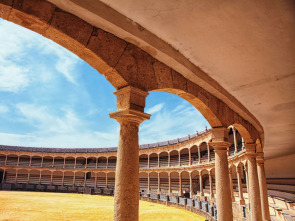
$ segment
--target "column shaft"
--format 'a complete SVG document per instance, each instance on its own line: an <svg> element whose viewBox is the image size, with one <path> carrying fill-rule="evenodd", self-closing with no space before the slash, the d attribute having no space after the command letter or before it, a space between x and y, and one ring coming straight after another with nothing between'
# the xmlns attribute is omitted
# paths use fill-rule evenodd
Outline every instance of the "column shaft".
<svg viewBox="0 0 295 221"><path fill-rule="evenodd" d="M170 173L168 174L169 186L168 194L170 197L171 193L171 174Z"/></svg>
<svg viewBox="0 0 295 221"><path fill-rule="evenodd" d="M258 162L258 174L259 182L260 192L261 200L262 212L262 216L263 220L270 220L269 206L268 199L267 186L266 179L265 175L264 162Z"/></svg>
<svg viewBox="0 0 295 221"><path fill-rule="evenodd" d="M261 206L260 195L258 178L257 169L256 158L255 154L254 156L250 155L247 160L248 166L249 187L249 196L250 208L250 212L251 220L254 221L261 221L262 219Z"/></svg>
<svg viewBox="0 0 295 221"><path fill-rule="evenodd" d="M193 198L193 186L192 177L192 173L189 173L190 183L190 198Z"/></svg>
<svg viewBox="0 0 295 221"><path fill-rule="evenodd" d="M160 182L160 173L158 173L158 191L157 191L159 195L161 190L160 185L161 185Z"/></svg>
<svg viewBox="0 0 295 221"><path fill-rule="evenodd" d="M229 168L229 174L230 186L231 194L232 202L235 202L235 200L233 188L233 183L232 172L232 168Z"/></svg>
<svg viewBox="0 0 295 221"><path fill-rule="evenodd" d="M211 201L214 197L213 186L213 182L212 173L210 170L209 176L210 188L210 195Z"/></svg>
<svg viewBox="0 0 295 221"><path fill-rule="evenodd" d="M202 174L202 170L199 175L199 179L200 191L200 196L204 196L203 185Z"/></svg>
<svg viewBox="0 0 295 221"><path fill-rule="evenodd" d="M150 191L150 173L148 173L148 188L147 192L149 195Z"/></svg>
<svg viewBox="0 0 295 221"><path fill-rule="evenodd" d="M179 175L179 196L182 196L182 176L180 172Z"/></svg>
<svg viewBox="0 0 295 221"><path fill-rule="evenodd" d="M243 195L242 179L241 178L241 167L237 167L237 175L238 183L239 195L239 199L240 205L244 205L245 203L245 201Z"/></svg>

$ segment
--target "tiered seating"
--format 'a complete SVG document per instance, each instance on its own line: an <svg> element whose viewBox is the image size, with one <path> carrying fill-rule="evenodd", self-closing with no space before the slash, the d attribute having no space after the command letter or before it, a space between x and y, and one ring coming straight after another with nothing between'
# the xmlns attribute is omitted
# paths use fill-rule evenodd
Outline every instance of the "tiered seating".
<svg viewBox="0 0 295 221"><path fill-rule="evenodd" d="M202 151L201 152L201 162L203 163L204 162L208 162L208 151L206 150Z"/></svg>
<svg viewBox="0 0 295 221"><path fill-rule="evenodd" d="M0 155L0 165L5 165L5 160L6 156L4 155Z"/></svg>
<svg viewBox="0 0 295 221"><path fill-rule="evenodd" d="M151 169L153 167L158 167L158 157L151 157L150 160L150 165Z"/></svg>
<svg viewBox="0 0 295 221"><path fill-rule="evenodd" d="M160 178L160 189L162 194L167 194L169 190L169 181L168 177L166 178Z"/></svg>
<svg viewBox="0 0 295 221"><path fill-rule="evenodd" d="M152 193L157 193L158 187L158 178L150 178L150 188Z"/></svg>
<svg viewBox="0 0 295 221"><path fill-rule="evenodd" d="M111 169L115 169L116 167L116 159L108 159L108 168Z"/></svg>
<svg viewBox="0 0 295 221"><path fill-rule="evenodd" d="M108 177L108 188L114 188L115 186L115 177Z"/></svg>
<svg viewBox="0 0 295 221"><path fill-rule="evenodd" d="M52 184L55 185L61 186L62 184L62 176L58 175L53 175Z"/></svg>
<svg viewBox="0 0 295 221"><path fill-rule="evenodd" d="M233 156L235 152L235 146L232 144L229 148L229 156Z"/></svg>
<svg viewBox="0 0 295 221"><path fill-rule="evenodd" d="M148 188L148 178L140 178L139 181L140 190L147 190Z"/></svg>
<svg viewBox="0 0 295 221"><path fill-rule="evenodd" d="M27 183L28 181L28 174L22 173L18 173L17 178L17 182L15 183Z"/></svg>
<svg viewBox="0 0 295 221"><path fill-rule="evenodd" d="M42 167L45 168L51 168L53 165L53 159L51 158L44 158L43 161Z"/></svg>
<svg viewBox="0 0 295 221"><path fill-rule="evenodd" d="M105 158L98 158L97 168L100 169L105 169L107 166L107 159Z"/></svg>
<svg viewBox="0 0 295 221"><path fill-rule="evenodd" d="M20 157L19 160L19 166L29 166L30 164L30 158L24 157Z"/></svg>
<svg viewBox="0 0 295 221"><path fill-rule="evenodd" d="M160 167L167 167L168 165L168 156L164 156L160 157Z"/></svg>
<svg viewBox="0 0 295 221"><path fill-rule="evenodd" d="M54 168L63 168L64 164L64 159L60 158L56 159L54 159Z"/></svg>
<svg viewBox="0 0 295 221"><path fill-rule="evenodd" d="M189 165L189 154L181 154L181 165Z"/></svg>
<svg viewBox="0 0 295 221"><path fill-rule="evenodd" d="M39 182L40 174L34 174L30 173L29 182L31 184L39 184Z"/></svg>
<svg viewBox="0 0 295 221"><path fill-rule="evenodd" d="M89 179L86 179L86 186L89 187L94 187L95 185L95 177L94 176Z"/></svg>
<svg viewBox="0 0 295 221"><path fill-rule="evenodd" d="M191 153L191 156L192 164L197 164L199 162L198 153L197 152L195 153Z"/></svg>
<svg viewBox="0 0 295 221"><path fill-rule="evenodd" d="M96 184L97 188L104 188L106 185L106 177L97 177L97 186Z"/></svg>
<svg viewBox="0 0 295 221"><path fill-rule="evenodd" d="M179 190L179 180L177 179L171 179L171 187L172 193L178 194Z"/></svg>
<svg viewBox="0 0 295 221"><path fill-rule="evenodd" d="M14 173L7 172L6 175L5 182L8 183L15 183L16 174Z"/></svg>
<svg viewBox="0 0 295 221"><path fill-rule="evenodd" d="M64 186L73 186L73 178L75 177L71 176L64 176Z"/></svg>
<svg viewBox="0 0 295 221"><path fill-rule="evenodd" d="M41 158L36 158L32 157L31 163L31 167L41 167Z"/></svg>
<svg viewBox="0 0 295 221"><path fill-rule="evenodd" d="M73 158L66 158L65 164L65 168L74 168L75 166L75 159Z"/></svg>
<svg viewBox="0 0 295 221"><path fill-rule="evenodd" d="M16 156L14 157L8 156L7 160L6 165L16 166L17 165L18 157Z"/></svg>
<svg viewBox="0 0 295 221"><path fill-rule="evenodd" d="M87 159L87 168L90 168L95 169L96 167L96 159L92 158L93 159Z"/></svg>
<svg viewBox="0 0 295 221"><path fill-rule="evenodd" d="M148 158L140 158L139 161L139 167L142 168L147 168L148 166Z"/></svg>
<svg viewBox="0 0 295 221"><path fill-rule="evenodd" d="M83 187L84 185L84 177L80 176L76 176L75 179L75 186L79 187L79 186Z"/></svg>
<svg viewBox="0 0 295 221"><path fill-rule="evenodd" d="M171 155L170 158L170 166L178 166L179 164L179 156L177 155Z"/></svg>
<svg viewBox="0 0 295 221"><path fill-rule="evenodd" d="M51 181L51 175L47 174L42 174L41 179L41 184L50 185Z"/></svg>

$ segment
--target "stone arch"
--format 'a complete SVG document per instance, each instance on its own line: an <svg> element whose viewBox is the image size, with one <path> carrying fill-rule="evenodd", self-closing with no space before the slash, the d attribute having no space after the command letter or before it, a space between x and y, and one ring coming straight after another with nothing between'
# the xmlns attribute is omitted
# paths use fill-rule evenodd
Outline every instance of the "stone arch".
<svg viewBox="0 0 295 221"><path fill-rule="evenodd" d="M140 172L139 175L139 186L140 192L147 192L148 186L148 173L146 172Z"/></svg>
<svg viewBox="0 0 295 221"><path fill-rule="evenodd" d="M148 155L146 154L141 154L139 157L139 167L142 168L147 168L148 166Z"/></svg>
<svg viewBox="0 0 295 221"><path fill-rule="evenodd" d="M0 16L7 20L34 31L52 40L76 54L106 77L106 78L117 90L127 86L132 86L140 89L144 91L164 91L176 94L185 99L197 108L207 120L212 127L217 127L230 125L234 123L240 123L249 129L250 133L258 135L257 130L250 123L246 121L221 100L199 86L187 79L177 72L138 47L118 37L99 28L93 26L81 19L67 12L63 11L48 1L32 0L25 0L21 1L5 1L0 3L1 11ZM258 127L262 135L263 133L261 126L253 116L249 116ZM241 105L242 112L246 109Z"/></svg>
<svg viewBox="0 0 295 221"><path fill-rule="evenodd" d="M168 152L164 151L160 153L159 152L160 163L160 167L167 167L168 165Z"/></svg>

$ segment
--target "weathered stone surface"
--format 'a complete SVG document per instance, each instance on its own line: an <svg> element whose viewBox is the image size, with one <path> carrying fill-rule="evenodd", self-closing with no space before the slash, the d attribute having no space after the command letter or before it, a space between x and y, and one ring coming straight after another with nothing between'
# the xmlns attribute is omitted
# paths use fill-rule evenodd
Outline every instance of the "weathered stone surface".
<svg viewBox="0 0 295 221"><path fill-rule="evenodd" d="M114 67L117 63L119 59L124 51L127 45L127 42L111 34L106 32L101 29L94 28L92 32L91 36L87 45L87 49L88 48L93 52L103 59L106 63L112 67Z"/></svg>
<svg viewBox="0 0 295 221"><path fill-rule="evenodd" d="M172 73L172 69L163 63L159 61L155 60L153 63L153 66L156 79L157 83L157 88L154 89L160 89L173 88Z"/></svg>
<svg viewBox="0 0 295 221"><path fill-rule="evenodd" d="M8 5L4 4L1 4L0 2L0 17L7 20L10 13L12 9L12 7Z"/></svg>
<svg viewBox="0 0 295 221"><path fill-rule="evenodd" d="M24 12L29 15L34 16L40 20L48 24L53 14L55 9L55 5L47 1L37 0L17 0L13 2L13 8L14 8L18 10Z"/></svg>
<svg viewBox="0 0 295 221"><path fill-rule="evenodd" d="M177 72L173 70L172 71L172 76L173 84L173 88L178 89L183 91L187 91L187 82L186 78L185 78L180 74Z"/></svg>
<svg viewBox="0 0 295 221"><path fill-rule="evenodd" d="M60 10L56 10L53 16L51 23L51 28L53 28L59 31L68 37L72 38L73 39L83 45L86 46L87 43L89 39L93 29L93 27L81 19L73 15L66 12Z"/></svg>

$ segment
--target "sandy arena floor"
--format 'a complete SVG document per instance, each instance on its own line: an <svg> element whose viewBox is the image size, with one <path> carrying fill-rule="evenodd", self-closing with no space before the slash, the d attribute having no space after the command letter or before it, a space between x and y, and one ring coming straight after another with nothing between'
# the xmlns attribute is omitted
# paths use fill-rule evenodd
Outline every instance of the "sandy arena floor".
<svg viewBox="0 0 295 221"><path fill-rule="evenodd" d="M56 193L21 192L15 191L0 191L0 220L19 221L36 221L67 220L71 221L94 220L105 221L112 220L113 206L113 197L105 196L76 194ZM158 204L142 201L140 201L140 221L204 221L205 219L193 213L183 210Z"/></svg>

